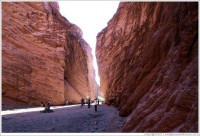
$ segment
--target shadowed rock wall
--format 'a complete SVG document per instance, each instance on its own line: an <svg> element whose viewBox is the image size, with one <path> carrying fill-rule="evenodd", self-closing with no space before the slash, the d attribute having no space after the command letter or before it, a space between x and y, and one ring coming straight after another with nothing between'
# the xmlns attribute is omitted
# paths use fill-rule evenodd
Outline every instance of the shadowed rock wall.
<svg viewBox="0 0 200 136"><path fill-rule="evenodd" d="M193 2L189 3L181 2L156 3L150 2L141 3L135 2L121 2L116 13L108 23L108 26L97 35L97 45L96 52L99 69L100 79L100 90L105 92L106 102L119 108L121 116L128 116L124 126L123 131L142 132L198 132L198 2Z"/></svg>
<svg viewBox="0 0 200 136"><path fill-rule="evenodd" d="M57 105L64 104L67 99L69 103L79 103L82 96L83 97L90 96L93 98L96 94L96 83L94 77L94 71L92 61L91 49L88 45L82 38L82 31L75 25L71 23L59 13L59 7L57 3L51 2L3 2L2 5L2 90L3 100L7 97L21 101L31 105L39 105L41 101L45 101L50 100L53 105Z"/></svg>

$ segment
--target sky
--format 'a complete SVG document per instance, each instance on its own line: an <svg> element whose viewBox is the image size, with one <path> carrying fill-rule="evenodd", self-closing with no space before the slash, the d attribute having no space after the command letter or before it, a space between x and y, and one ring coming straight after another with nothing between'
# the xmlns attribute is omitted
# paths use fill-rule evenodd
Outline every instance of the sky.
<svg viewBox="0 0 200 136"><path fill-rule="evenodd" d="M100 85L100 81L98 74L98 68L96 62L95 52L96 42L96 37L99 32L107 26L107 22L111 19L116 12L119 4L119 1L59 1L60 13L68 20L72 23L75 24L82 30L83 34L83 39L89 44L92 49L93 58L95 73L95 78L98 84Z"/></svg>

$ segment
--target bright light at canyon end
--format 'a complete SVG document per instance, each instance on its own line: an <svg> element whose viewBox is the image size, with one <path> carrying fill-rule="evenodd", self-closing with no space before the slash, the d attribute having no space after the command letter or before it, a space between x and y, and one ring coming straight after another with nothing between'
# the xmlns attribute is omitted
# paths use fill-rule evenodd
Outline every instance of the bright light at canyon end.
<svg viewBox="0 0 200 136"><path fill-rule="evenodd" d="M75 24L82 30L83 34L83 39L89 44L92 49L93 59L94 57L94 63L93 63L95 71L95 78L98 84L100 84L98 73L98 69L96 61L95 51L96 43L96 37L98 33L102 31L107 25L107 22L112 18L116 11L119 3L119 1L61 1L59 2L60 10L61 14L66 18L72 23Z"/></svg>

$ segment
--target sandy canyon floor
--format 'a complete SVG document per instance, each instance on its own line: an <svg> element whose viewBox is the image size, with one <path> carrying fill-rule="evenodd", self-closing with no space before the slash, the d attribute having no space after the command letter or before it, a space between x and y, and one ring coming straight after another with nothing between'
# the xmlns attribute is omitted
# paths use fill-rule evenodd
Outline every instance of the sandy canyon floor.
<svg viewBox="0 0 200 136"><path fill-rule="evenodd" d="M86 104L83 108L79 105L72 105L68 106L62 106L50 107L55 112L49 113L40 113L45 108L41 107L34 107L30 108L22 109L2 110L2 133L16 133L18 132L23 133L23 132L27 133L31 132L40 133L60 133L58 132L65 133L69 133L74 132L72 133L81 132L90 133L101 132L105 133L110 132L121 132L121 130L125 120L125 118L119 117L117 109L111 106L103 105L99 105L96 113L94 109L94 105L91 105L91 108L88 108Z"/></svg>

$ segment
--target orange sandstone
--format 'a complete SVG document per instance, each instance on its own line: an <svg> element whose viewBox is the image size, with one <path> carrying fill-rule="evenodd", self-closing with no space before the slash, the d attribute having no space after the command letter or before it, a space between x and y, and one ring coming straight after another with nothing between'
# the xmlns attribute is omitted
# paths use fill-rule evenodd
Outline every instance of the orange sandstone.
<svg viewBox="0 0 200 136"><path fill-rule="evenodd" d="M87 43L82 39L82 31L75 25L71 23L59 13L59 5L55 2L3 2L2 5L2 91L3 101L7 98L11 98L15 100L23 102L30 105L40 105L40 102L50 100L54 106L63 104L67 101L70 103L79 103L81 98L89 96L93 98L96 94L97 87L94 78L94 71L92 61L91 49Z"/></svg>
<svg viewBox="0 0 200 136"><path fill-rule="evenodd" d="M121 116L127 116L126 122L122 131L129 132L198 132L198 2L162 2L158 3L152 2L121 2L116 13L108 23L108 26L97 35L97 47L96 52L99 69L100 79L100 90L104 91L107 103L118 107Z"/></svg>

